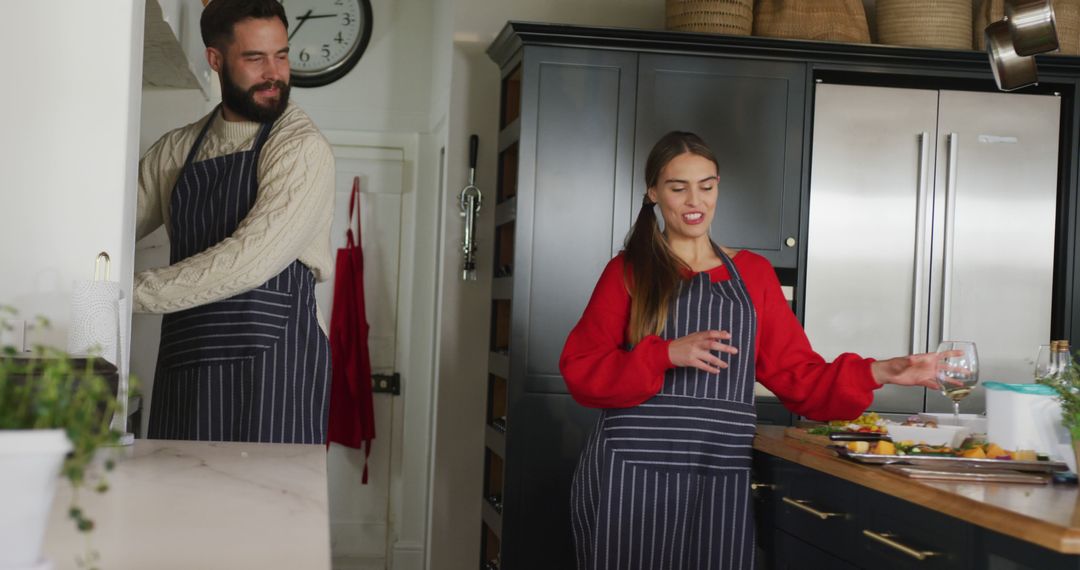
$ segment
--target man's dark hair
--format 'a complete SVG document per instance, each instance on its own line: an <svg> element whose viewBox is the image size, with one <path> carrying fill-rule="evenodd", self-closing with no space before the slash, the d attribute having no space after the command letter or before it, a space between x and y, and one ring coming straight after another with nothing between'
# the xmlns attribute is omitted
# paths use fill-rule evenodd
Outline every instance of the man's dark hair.
<svg viewBox="0 0 1080 570"><path fill-rule="evenodd" d="M205 47L214 47L222 51L233 41L235 24L247 19L258 19L279 18L287 30L288 23L284 9L279 0L213 0L204 8L200 20L201 34Z"/></svg>

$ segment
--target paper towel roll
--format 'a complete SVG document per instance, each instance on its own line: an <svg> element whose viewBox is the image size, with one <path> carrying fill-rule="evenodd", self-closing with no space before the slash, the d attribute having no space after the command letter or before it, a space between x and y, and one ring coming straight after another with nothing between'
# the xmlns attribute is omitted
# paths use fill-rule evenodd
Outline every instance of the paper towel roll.
<svg viewBox="0 0 1080 570"><path fill-rule="evenodd" d="M121 295L119 283L112 281L87 281L74 282L71 305L71 324L68 337L68 352L73 355L99 355L120 368L118 353L120 331L119 326L119 303Z"/></svg>

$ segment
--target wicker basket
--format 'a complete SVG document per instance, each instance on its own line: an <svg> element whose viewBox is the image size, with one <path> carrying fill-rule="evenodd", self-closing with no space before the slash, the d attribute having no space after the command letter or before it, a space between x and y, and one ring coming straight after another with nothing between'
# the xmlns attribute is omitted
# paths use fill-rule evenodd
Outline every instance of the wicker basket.
<svg viewBox="0 0 1080 570"><path fill-rule="evenodd" d="M1080 0L1053 0L1052 4L1055 12L1055 20L1060 48L1060 54L1071 55L1080 54Z"/></svg>
<svg viewBox="0 0 1080 570"><path fill-rule="evenodd" d="M756 0L754 8L753 24L754 35L758 36L863 43L870 43L870 34L862 0L816 0L809 2L802 0Z"/></svg>
<svg viewBox="0 0 1080 570"><path fill-rule="evenodd" d="M984 31L986 26L990 23L1004 19L1004 0L982 0L976 2L973 30L973 47L977 50L985 50L985 38Z"/></svg>
<svg viewBox="0 0 1080 570"><path fill-rule="evenodd" d="M670 30L717 33L733 35L748 35L752 32L753 9L753 0L666 0L666 27Z"/></svg>
<svg viewBox="0 0 1080 570"><path fill-rule="evenodd" d="M1075 55L1080 54L1080 0L1052 0L1060 48L1060 52L1051 52L1069 55ZM1003 19L1005 15L1004 5L1006 0L982 0L981 4L976 7L975 12L973 31L973 47L980 51L985 49L985 43L984 30L987 24Z"/></svg>
<svg viewBox="0 0 1080 570"><path fill-rule="evenodd" d="M970 49L972 35L972 0L878 0L876 6L877 34L878 42L884 44L937 48Z"/></svg>

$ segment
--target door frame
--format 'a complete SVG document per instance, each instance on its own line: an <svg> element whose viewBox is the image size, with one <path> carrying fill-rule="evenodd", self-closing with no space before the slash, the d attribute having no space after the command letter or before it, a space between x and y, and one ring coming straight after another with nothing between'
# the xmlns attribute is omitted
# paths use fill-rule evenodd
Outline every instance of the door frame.
<svg viewBox="0 0 1080 570"><path fill-rule="evenodd" d="M388 520L387 568L422 569L426 540L426 522L430 499L430 474L428 468L431 451L431 425L434 375L431 367L422 365L434 358L434 349L430 342L415 342L430 339L430 331L435 330L435 311L415 312L415 307L428 307L430 303L416 302L421 298L433 298L434 279L415 279L415 276L435 275L435 267L417 253L431 239L439 239L431 224L418 224L418 216L422 211L420 195L422 134L410 133L323 130L323 134L331 145L368 147L401 151L404 163L402 199L401 234L395 362L401 375L402 395L394 398Z"/></svg>

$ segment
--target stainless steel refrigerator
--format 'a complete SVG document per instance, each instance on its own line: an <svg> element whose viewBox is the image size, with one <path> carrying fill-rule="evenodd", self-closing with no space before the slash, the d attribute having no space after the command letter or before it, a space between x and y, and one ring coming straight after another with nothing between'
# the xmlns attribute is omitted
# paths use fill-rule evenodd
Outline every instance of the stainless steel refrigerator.
<svg viewBox="0 0 1080 570"><path fill-rule="evenodd" d="M1060 99L1055 96L817 84L815 95L804 322L811 344L828 360L846 351L881 358L935 350L941 339L976 341L980 362L980 381L1031 382L1036 347L1049 341L1056 209ZM937 391L887 386L877 391L871 410L888 412L951 411L951 402ZM983 390L979 389L961 403L961 412L982 412L985 408Z"/></svg>

